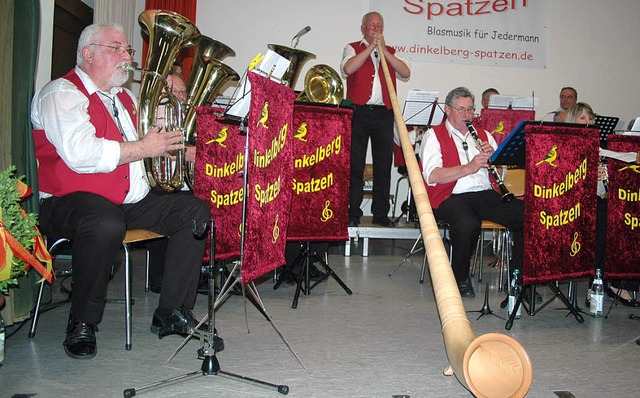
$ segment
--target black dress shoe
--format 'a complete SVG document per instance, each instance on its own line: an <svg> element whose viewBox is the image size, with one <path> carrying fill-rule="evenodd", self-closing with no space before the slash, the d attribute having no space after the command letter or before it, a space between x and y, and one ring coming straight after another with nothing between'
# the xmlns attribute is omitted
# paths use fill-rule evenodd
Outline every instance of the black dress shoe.
<svg viewBox="0 0 640 398"><path fill-rule="evenodd" d="M395 228L396 226L397 225L393 222L387 217L384 218L376 220L374 219L372 222L373 224L382 226L388 228Z"/></svg>
<svg viewBox="0 0 640 398"><path fill-rule="evenodd" d="M351 227L356 227L359 225L360 221L358 217L350 217L349 220L348 226Z"/></svg>
<svg viewBox="0 0 640 398"><path fill-rule="evenodd" d="M175 334L186 336L195 333L208 333L208 324L204 323L195 329L199 322L189 309L184 308L180 309L167 310L155 309L152 322L150 330L158 335L159 339L168 335ZM217 336L217 330L214 329L214 347L215 351L220 351L224 349L224 343L223 339Z"/></svg>
<svg viewBox="0 0 640 398"><path fill-rule="evenodd" d="M470 278L468 278L463 282L458 282L457 284L461 297L468 297L472 298L475 297L475 294Z"/></svg>
<svg viewBox="0 0 640 398"><path fill-rule="evenodd" d="M67 355L75 359L88 359L92 358L96 355L97 349L96 338L95 333L97 329L96 325L80 321L71 310L67 328L65 341L63 342L64 349Z"/></svg>
<svg viewBox="0 0 640 398"><path fill-rule="evenodd" d="M633 307L635 308L640 307L640 303L638 300L628 299L623 298L616 293L616 290L610 286L607 289L607 295L611 298L617 299L619 302L626 306Z"/></svg>

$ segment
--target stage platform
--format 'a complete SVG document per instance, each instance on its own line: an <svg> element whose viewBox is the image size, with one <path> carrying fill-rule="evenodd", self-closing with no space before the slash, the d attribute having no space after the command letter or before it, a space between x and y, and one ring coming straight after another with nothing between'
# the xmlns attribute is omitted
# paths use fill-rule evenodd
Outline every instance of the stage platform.
<svg viewBox="0 0 640 398"><path fill-rule="evenodd" d="M405 217L399 220L396 228L388 228L373 224L371 216L366 216L361 218L361 224L357 227L348 227L349 239L345 244L345 256L350 256L352 243L358 247L362 247L361 256L368 257L369 239L399 239L416 240L420 235L419 224L414 222L407 223Z"/></svg>

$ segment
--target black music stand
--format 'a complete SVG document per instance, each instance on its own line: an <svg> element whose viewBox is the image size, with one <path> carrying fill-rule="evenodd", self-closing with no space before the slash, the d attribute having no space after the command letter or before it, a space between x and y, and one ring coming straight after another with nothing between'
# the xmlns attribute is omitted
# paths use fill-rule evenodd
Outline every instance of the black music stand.
<svg viewBox="0 0 640 398"><path fill-rule="evenodd" d="M529 125L559 126L568 127L576 127L585 128L585 126L576 124L552 122L530 121L521 121L507 138L499 146L489 159L488 162L495 165L518 166L523 167L526 163L526 150L525 127ZM532 316L536 314L557 298L560 298L562 302L579 323L583 323L584 319L562 291L558 287L555 283L547 283L547 286L554 292L554 296L546 302L541 305L536 311L535 306L535 284L531 285L529 308L527 309L528 314ZM525 290L524 287L516 298L514 308L507 321L505 327L508 331L511 329L519 306L524 304L524 298ZM502 309L506 306L506 298L501 304Z"/></svg>
<svg viewBox="0 0 640 398"><path fill-rule="evenodd" d="M599 115L595 115L595 125L600 131L600 147L607 150L607 139L609 135L613 133L618 123L619 119L618 117L605 116Z"/></svg>
<svg viewBox="0 0 640 398"><path fill-rule="evenodd" d="M206 268L206 274L208 278L208 332L203 340L203 345L197 352L197 357L202 360L201 369L195 371L176 376L136 388L125 389L123 394L125 398L129 398L134 396L138 393L202 376L220 375L234 380L246 382L268 388L272 388L284 395L288 395L289 387L285 385L278 385L221 370L214 347L215 313L214 309L215 295L214 283L215 275L214 259L215 257L215 224L214 220L210 220L209 226L210 234L210 257L208 266ZM196 235L203 235L206 229L206 222L203 227L194 226L194 233L199 230L201 233Z"/></svg>

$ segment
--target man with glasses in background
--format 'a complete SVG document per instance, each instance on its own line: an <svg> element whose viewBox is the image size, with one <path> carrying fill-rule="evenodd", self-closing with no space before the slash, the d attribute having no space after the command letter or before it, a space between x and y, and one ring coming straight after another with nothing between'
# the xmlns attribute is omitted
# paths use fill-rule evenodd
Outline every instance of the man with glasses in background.
<svg viewBox="0 0 640 398"><path fill-rule="evenodd" d="M136 99L130 91L120 86L129 80L129 69L134 51L129 46L121 26L113 24L93 24L84 29L79 38L76 67L63 77L49 83L36 93L32 103L31 116L36 154L39 163L38 172L41 205L39 217L41 229L49 238L66 237L72 241L73 290L71 307L64 345L65 352L72 358L85 359L95 357L97 350L96 337L97 325L102 319L110 275L127 229L143 228L168 236L162 290L150 329L161 337L167 334L188 334L199 323L192 313L206 240L193 234L193 226L205 226L211 217L207 204L192 195L159 195L150 190L142 160L165 155L184 148L182 133L177 131L161 132L159 128L151 128L141 140L136 130L137 120ZM221 349L222 341L218 339L216 349Z"/></svg>
<svg viewBox="0 0 640 398"><path fill-rule="evenodd" d="M420 158L423 166L423 175L434 215L437 220L449 224L452 249L452 266L461 297L476 297L469 275L470 259L474 252L481 229L482 219L500 223L511 230L514 243L511 265L519 270L522 264L524 211L523 202L519 200L502 203L500 194L493 189L488 168L488 159L497 147L496 141L489 133L481 129L476 129L481 143L480 149L471 135L466 123L472 121L475 111L473 94L466 88L460 86L448 93L445 102L446 119L443 123L427 131L422 141Z"/></svg>

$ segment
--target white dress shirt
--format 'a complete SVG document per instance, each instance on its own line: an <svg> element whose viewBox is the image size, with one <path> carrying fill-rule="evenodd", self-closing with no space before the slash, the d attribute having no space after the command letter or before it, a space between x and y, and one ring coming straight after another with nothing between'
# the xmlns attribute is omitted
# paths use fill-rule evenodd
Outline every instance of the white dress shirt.
<svg viewBox="0 0 640 398"><path fill-rule="evenodd" d="M431 182L429 178L434 169L443 167L442 153L440 144L433 129L429 129L426 133L422 141L420 158L423 166L423 175L429 187L437 185ZM450 136L452 137L458 152L460 163L462 165L468 164L480 151L477 147L470 133L464 134L453 127L447 120L445 125ZM457 194L468 192L474 192L492 189L487 168L481 168L476 173L468 175L457 180L452 193ZM497 144L491 134L487 133L488 141L493 148L497 148ZM463 141L467 143L467 150L464 149Z"/></svg>
<svg viewBox="0 0 640 398"><path fill-rule="evenodd" d="M50 82L35 94L31 109L31 119L34 129L44 130L47 138L54 146L58 154L70 169L77 173L108 173L115 170L120 160L120 143L116 141L96 137L96 129L90 122L88 111L89 100L71 81L61 78ZM116 95L124 90L137 104L135 96L126 88L116 87L107 93L100 90L86 73L76 66L75 70L90 95L97 92L117 125L121 126L121 132L126 142L138 140L137 129L126 110ZM146 179L143 160L129 163L130 173L130 189L123 203L136 203L147 195L150 188ZM51 197L50 193L40 192L40 199ZM113 108L114 104L118 110L118 121L114 116Z"/></svg>
<svg viewBox="0 0 640 398"><path fill-rule="evenodd" d="M369 105L384 105L380 76L379 72L380 56L377 49L369 55L372 61L375 69L374 78L372 89L372 94L370 99L365 103ZM344 65L349 59L356 55L355 49L348 43L344 48L340 68L342 77L345 78L348 76L344 71ZM368 47L369 43L363 38L360 42L361 45ZM397 57L400 60L405 63L408 67L410 66L407 60ZM396 72L396 76L399 77L399 76Z"/></svg>

